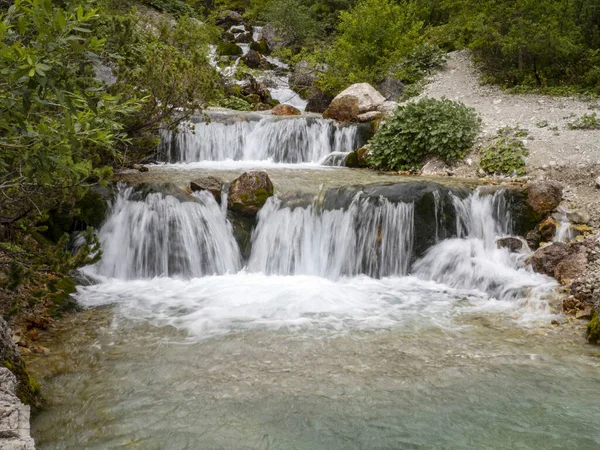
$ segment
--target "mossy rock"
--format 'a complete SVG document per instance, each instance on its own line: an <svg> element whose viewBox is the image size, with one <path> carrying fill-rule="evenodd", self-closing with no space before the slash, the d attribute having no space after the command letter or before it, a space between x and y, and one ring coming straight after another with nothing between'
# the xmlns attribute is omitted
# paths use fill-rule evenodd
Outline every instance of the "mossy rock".
<svg viewBox="0 0 600 450"><path fill-rule="evenodd" d="M599 313L597 310L593 315L591 320L588 325L587 329L587 333L588 341L593 344L600 345L600 320Z"/></svg>
<svg viewBox="0 0 600 450"><path fill-rule="evenodd" d="M263 55L269 55L270 51L267 43L264 39L254 42L253 41L250 45L250 49L255 51Z"/></svg>
<svg viewBox="0 0 600 450"><path fill-rule="evenodd" d="M251 217L255 216L268 199L274 192L274 187L266 172L255 171L251 171L243 174L231 183L228 199L228 206L230 210Z"/></svg>
<svg viewBox="0 0 600 450"><path fill-rule="evenodd" d="M345 160L344 165L349 168L358 168L359 166L358 157L355 151L353 151L348 154Z"/></svg>
<svg viewBox="0 0 600 450"><path fill-rule="evenodd" d="M252 105L255 105L261 103L261 97L257 94L253 94L250 94L245 97L245 100Z"/></svg>
<svg viewBox="0 0 600 450"><path fill-rule="evenodd" d="M241 47L233 43L225 42L220 42L217 46L216 52L221 56L240 56L244 53Z"/></svg>

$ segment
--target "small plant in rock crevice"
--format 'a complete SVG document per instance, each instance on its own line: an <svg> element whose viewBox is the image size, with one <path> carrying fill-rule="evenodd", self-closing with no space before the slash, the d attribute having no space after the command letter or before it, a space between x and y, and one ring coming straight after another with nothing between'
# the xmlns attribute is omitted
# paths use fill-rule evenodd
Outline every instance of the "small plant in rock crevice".
<svg viewBox="0 0 600 450"><path fill-rule="evenodd" d="M387 170L418 170L425 160L431 157L437 157L447 162L455 161L465 157L472 146L481 126L481 120L474 109L468 107L461 103L444 98L440 99L425 98L417 102L409 103L398 108L397 112L392 116L374 137L371 142L372 153L370 157L370 163L376 167Z"/></svg>

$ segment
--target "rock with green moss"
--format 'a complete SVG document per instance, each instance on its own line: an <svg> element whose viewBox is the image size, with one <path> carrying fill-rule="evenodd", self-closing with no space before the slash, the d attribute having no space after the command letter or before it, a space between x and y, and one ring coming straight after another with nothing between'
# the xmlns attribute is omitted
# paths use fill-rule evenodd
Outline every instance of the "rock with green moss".
<svg viewBox="0 0 600 450"><path fill-rule="evenodd" d="M233 43L225 42L220 42L217 46L216 52L221 56L240 56L244 53L240 46Z"/></svg>
<svg viewBox="0 0 600 450"><path fill-rule="evenodd" d="M250 49L255 51L263 55L269 55L270 51L267 42L263 39L258 41L250 43Z"/></svg>
<svg viewBox="0 0 600 450"><path fill-rule="evenodd" d="M600 345L600 316L598 311L595 311L590 322L589 323L587 329L587 333L588 341L593 344Z"/></svg>
<svg viewBox="0 0 600 450"><path fill-rule="evenodd" d="M228 199L228 205L231 210L238 212L247 216L255 216L263 205L264 205L269 197L273 195L274 187L266 172L258 171L251 171L243 174L231 183Z"/></svg>

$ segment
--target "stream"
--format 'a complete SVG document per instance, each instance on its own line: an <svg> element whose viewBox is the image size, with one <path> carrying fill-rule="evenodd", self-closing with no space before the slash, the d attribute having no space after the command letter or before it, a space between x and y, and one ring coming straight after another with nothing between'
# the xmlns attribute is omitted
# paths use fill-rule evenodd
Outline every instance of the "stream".
<svg viewBox="0 0 600 450"><path fill-rule="evenodd" d="M162 161L145 174L123 174L108 216L99 232L104 259L82 271L92 283L80 286L75 296L85 310L64 319L62 330L45 343L51 355L37 358L30 364L46 395L49 405L33 421L33 432L39 449L488 449L597 449L600 445L597 429L600 352L584 343L583 331L556 312L559 302L556 281L532 272L525 262L528 252L514 253L497 247L496 238L514 235L519 221L514 197L504 190L485 191L469 182L394 176L330 166L332 160L360 145L360 130L307 114L294 118L222 112L213 113L209 122L198 119L195 132L163 133ZM276 191L256 217L247 254L239 247L233 217L207 192L194 193L185 201L167 191L140 189L140 182L185 184L198 176L217 175L227 181L254 167L268 172Z"/></svg>

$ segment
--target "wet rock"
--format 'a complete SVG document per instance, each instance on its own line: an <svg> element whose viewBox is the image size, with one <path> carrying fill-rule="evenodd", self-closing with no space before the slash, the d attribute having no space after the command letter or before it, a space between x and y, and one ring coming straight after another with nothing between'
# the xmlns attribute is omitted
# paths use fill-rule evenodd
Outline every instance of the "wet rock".
<svg viewBox="0 0 600 450"><path fill-rule="evenodd" d="M378 85L378 91L384 96L386 100L393 101L395 102L402 94L405 88L404 82L393 77L388 77Z"/></svg>
<svg viewBox="0 0 600 450"><path fill-rule="evenodd" d="M383 113L378 111L372 111L364 113L358 115L357 118L358 122L365 123L369 122L383 118Z"/></svg>
<svg viewBox="0 0 600 450"><path fill-rule="evenodd" d="M261 54L254 50L249 50L247 54L242 57L242 61L246 64L246 66L252 69L271 70L275 68L275 66L267 61Z"/></svg>
<svg viewBox="0 0 600 450"><path fill-rule="evenodd" d="M588 263L586 250L581 249L580 250L569 254L562 259L556 266L554 272L554 277L565 286L569 286L574 280L586 272Z"/></svg>
<svg viewBox="0 0 600 450"><path fill-rule="evenodd" d="M549 217L541 222L538 226L539 233L540 235L540 239L544 242L551 242L553 240L559 225L557 221L553 217Z"/></svg>
<svg viewBox="0 0 600 450"><path fill-rule="evenodd" d="M584 309L577 312L575 316L577 320L590 320L592 317L593 313L592 306L590 305Z"/></svg>
<svg viewBox="0 0 600 450"><path fill-rule="evenodd" d="M555 276L555 270L558 264L571 253L570 247L566 244L557 242L538 249L531 258L531 265L534 271L553 277Z"/></svg>
<svg viewBox="0 0 600 450"><path fill-rule="evenodd" d="M589 214L583 211L580 211L574 210L572 211L568 211L566 214L568 220L573 223L578 224L585 224L589 223L590 219L590 218Z"/></svg>
<svg viewBox="0 0 600 450"><path fill-rule="evenodd" d="M289 43L289 39L283 34L278 31L276 27L271 24L266 24L262 29L260 34L259 39L264 39L267 43L270 49L274 49L278 46L285 46Z"/></svg>
<svg viewBox="0 0 600 450"><path fill-rule="evenodd" d="M271 112L273 115L288 116L295 116L303 114L300 110L291 105L285 104L281 104L274 107Z"/></svg>
<svg viewBox="0 0 600 450"><path fill-rule="evenodd" d="M336 96L327 109L323 114L323 118L331 119L343 122L356 122L359 114L359 100L354 96Z"/></svg>
<svg viewBox="0 0 600 450"><path fill-rule="evenodd" d="M220 178L213 176L206 176L192 181L190 185L192 192L205 191L211 192L216 201L219 203L221 202L221 197L222 187L224 183Z"/></svg>
<svg viewBox="0 0 600 450"><path fill-rule="evenodd" d="M527 185L528 202L536 213L541 214L546 214L558 207L562 199L562 186L556 182L549 181L545 182L534 182Z"/></svg>
<svg viewBox="0 0 600 450"><path fill-rule="evenodd" d="M314 70L308 62L304 60L299 62L295 65L293 73L289 76L289 82L290 88L297 92L302 96L305 97L316 79L316 75Z"/></svg>
<svg viewBox="0 0 600 450"><path fill-rule="evenodd" d="M518 252L522 250L523 246L523 242L519 237L512 237L499 238L496 242L498 249L505 248L512 252Z"/></svg>
<svg viewBox="0 0 600 450"><path fill-rule="evenodd" d="M241 213L247 216L255 216L260 209L265 203L269 197L273 195L274 187L266 172L258 171L251 171L243 174L232 182L230 188L228 198L228 205L230 209Z"/></svg>
<svg viewBox="0 0 600 450"><path fill-rule="evenodd" d="M235 40L238 44L239 43L249 44L253 42L252 37L252 33L248 32L243 32L235 35Z"/></svg>
<svg viewBox="0 0 600 450"><path fill-rule="evenodd" d="M333 96L325 93L318 88L313 85L309 90L307 94L307 100L308 102L306 108L305 107L306 112L320 113L324 113L333 99Z"/></svg>
<svg viewBox="0 0 600 450"><path fill-rule="evenodd" d="M530 231L526 233L525 238L527 243L531 250L532 249L537 249L542 241L542 238L538 228L533 229L535 230L530 230Z"/></svg>
<svg viewBox="0 0 600 450"><path fill-rule="evenodd" d="M234 43L224 42L220 42L217 46L216 51L218 55L223 56L239 56L243 54L243 51L241 47Z"/></svg>
<svg viewBox="0 0 600 450"><path fill-rule="evenodd" d="M344 166L352 168L364 168L369 167L368 159L370 151L370 147L367 145L349 153L346 158Z"/></svg>
<svg viewBox="0 0 600 450"><path fill-rule="evenodd" d="M241 14L235 11L224 11L215 21L216 25L228 31L232 26L243 25L243 18Z"/></svg>
<svg viewBox="0 0 600 450"><path fill-rule="evenodd" d="M241 88L241 94L246 97L248 102L253 103L250 99L256 98L257 99L256 103L260 102L268 104L272 101L272 98L269 89L263 84L254 79L250 79L250 80L243 84ZM248 97L256 94L257 97Z"/></svg>
<svg viewBox="0 0 600 450"><path fill-rule="evenodd" d="M140 164L134 164L132 167L133 169L138 171L144 173L149 171L148 167L145 166Z"/></svg>

